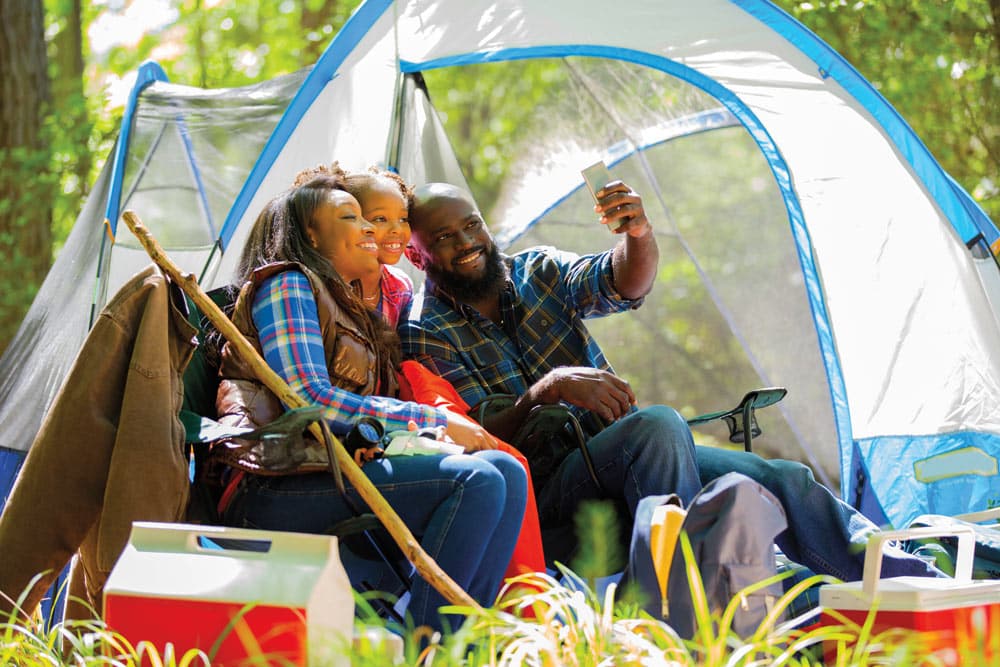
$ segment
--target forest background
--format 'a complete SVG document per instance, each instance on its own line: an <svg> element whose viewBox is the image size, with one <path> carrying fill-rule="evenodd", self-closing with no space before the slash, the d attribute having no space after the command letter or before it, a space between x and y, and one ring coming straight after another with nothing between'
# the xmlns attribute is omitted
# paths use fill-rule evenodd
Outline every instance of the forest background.
<svg viewBox="0 0 1000 667"><path fill-rule="evenodd" d="M6 348L68 233L116 137L132 72L146 59L159 61L173 82L211 88L241 86L312 65L361 0L105 0L0 0L0 215L0 354ZM905 118L943 166L980 203L995 222L1000 215L1000 0L815 0L811 3L780 0L776 3L808 26L855 66ZM491 107L510 94L532 96L523 86L544 84L492 75L458 75L448 95L434 101L446 116L451 137L468 145L458 151L484 211L495 194L488 185L508 168L506 148L516 137L517 123L490 125Z"/></svg>

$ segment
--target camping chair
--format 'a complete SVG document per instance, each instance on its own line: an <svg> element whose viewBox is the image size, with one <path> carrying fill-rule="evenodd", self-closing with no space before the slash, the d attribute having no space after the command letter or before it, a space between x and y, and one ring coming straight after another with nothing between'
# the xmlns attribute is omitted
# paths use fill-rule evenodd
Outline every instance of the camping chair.
<svg viewBox="0 0 1000 667"><path fill-rule="evenodd" d="M544 478L573 450L579 449L589 473L596 486L601 488L591 456L584 445L586 441L585 430L579 419L566 404L559 403L534 406L510 442L529 458L533 477ZM686 420L689 426L722 420L729 426L729 440L734 443L743 443L746 452L752 452L752 439L761 435L762 431L755 415L756 409L773 405L785 397L787 390L781 387L759 388L748 392L735 408L705 414ZM472 407L469 413L480 425L488 415L510 408L517 398L511 394L491 394ZM586 418L594 418L590 432L598 431L607 426L590 413Z"/></svg>
<svg viewBox="0 0 1000 667"><path fill-rule="evenodd" d="M231 428L216 421L215 401L219 382L217 363L205 353L208 323L196 306L177 286L171 283L171 298L196 329L199 343L183 376L184 396L180 418L185 428L185 443L190 463L191 497L187 513L190 522L212 525L223 525L218 509L222 488L206 480L205 467L211 443L235 436L247 440L274 438L300 438L311 423L319 421L328 436L328 430L321 418L322 408L314 406L289 410L277 419L259 429ZM403 622L394 606L396 600L411 589L412 567L374 514L358 507L346 493L332 451L332 444L328 439L327 448L330 453L331 471L337 481L337 487L355 516L330 526L324 533L338 538L342 560L354 586L368 594L379 590L383 595L372 600L374 609L381 615ZM225 286L208 292L208 296L224 311L231 309L238 291L233 286ZM225 547L258 550L263 546L260 542L242 544L237 541L225 541ZM216 540L221 547L223 540Z"/></svg>

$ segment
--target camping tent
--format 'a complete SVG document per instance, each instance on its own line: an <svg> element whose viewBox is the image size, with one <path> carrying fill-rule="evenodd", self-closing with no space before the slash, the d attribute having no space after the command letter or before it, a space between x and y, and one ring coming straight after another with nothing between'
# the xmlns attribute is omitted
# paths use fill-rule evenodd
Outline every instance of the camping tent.
<svg viewBox="0 0 1000 667"><path fill-rule="evenodd" d="M901 524L923 511L947 513L983 509L1000 501L1000 329L997 318L998 270L991 249L998 231L978 206L940 167L899 115L852 67L793 18L763 0L631 0L613 6L615 29L609 29L607 5L573 0L367 0L352 16L312 68L249 88L209 91L170 84L158 65L142 66L115 150L46 282L0 364L0 419L6 435L0 468L9 478L35 433L95 314L123 281L149 260L117 221L122 210L134 208L175 260L209 287L229 282L249 225L266 200L286 187L297 170L335 159L351 169L386 163L411 181L466 181L427 89L435 74L452 67L543 67L551 83L522 132L525 140L486 215L500 239L514 248L541 241L584 252L610 247L611 236L595 225L578 169L600 158L643 196L661 240L660 282L642 310L594 324L615 366L636 385L643 401L672 403L691 415L734 403L746 389L774 384L789 387L789 398L759 416L771 440L794 445L825 479L839 478L841 495L877 520Z"/></svg>

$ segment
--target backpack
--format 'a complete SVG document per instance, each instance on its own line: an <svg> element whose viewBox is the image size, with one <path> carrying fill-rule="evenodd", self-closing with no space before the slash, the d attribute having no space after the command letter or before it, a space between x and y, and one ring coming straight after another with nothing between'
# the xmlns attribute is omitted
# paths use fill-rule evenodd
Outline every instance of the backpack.
<svg viewBox="0 0 1000 667"><path fill-rule="evenodd" d="M734 472L722 476L707 484L692 500L680 525L680 531L687 534L700 573L709 609L716 621L735 595L742 596L730 628L741 637L747 637L755 631L783 592L782 581L776 581L747 595L743 589L777 574L774 539L788 526L784 510L774 495L746 476ZM682 638L691 638L695 634L697 623L684 557L679 542L673 549L672 559L660 567L661 572L669 566L664 598L662 576L657 576L656 559L663 560L663 554L651 551L651 531L654 514L663 505L679 505L679 499L673 494L643 498L637 507L629 558L629 576L642 590L646 599L645 609L651 616L668 622Z"/></svg>

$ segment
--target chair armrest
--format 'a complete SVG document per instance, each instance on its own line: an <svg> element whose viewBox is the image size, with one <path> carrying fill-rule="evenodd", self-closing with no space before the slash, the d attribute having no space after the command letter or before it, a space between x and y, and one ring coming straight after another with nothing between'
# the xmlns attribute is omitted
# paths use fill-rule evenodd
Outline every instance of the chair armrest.
<svg viewBox="0 0 1000 667"><path fill-rule="evenodd" d="M730 430L729 438L731 442L736 443L743 442L746 452L752 451L751 443L753 437L759 436L762 432L755 417L755 409L764 408L779 402L787 395L787 389L780 387L770 387L753 390L744 395L739 404L730 410L708 413L686 420L689 426L705 423L719 419L725 420Z"/></svg>

